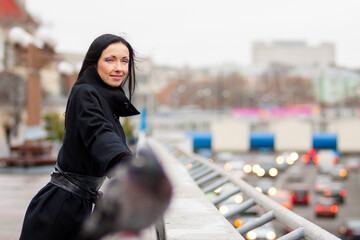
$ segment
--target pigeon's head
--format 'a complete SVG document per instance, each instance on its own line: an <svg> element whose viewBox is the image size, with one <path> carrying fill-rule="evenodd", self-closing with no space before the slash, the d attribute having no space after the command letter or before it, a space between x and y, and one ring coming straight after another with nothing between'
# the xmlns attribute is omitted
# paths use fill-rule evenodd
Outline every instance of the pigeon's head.
<svg viewBox="0 0 360 240"><path fill-rule="evenodd" d="M130 162L129 173L132 179L142 185L148 188L156 188L159 182L160 182L165 178L167 178L163 169L157 158L154 153L149 147L144 147L138 150L137 156Z"/></svg>

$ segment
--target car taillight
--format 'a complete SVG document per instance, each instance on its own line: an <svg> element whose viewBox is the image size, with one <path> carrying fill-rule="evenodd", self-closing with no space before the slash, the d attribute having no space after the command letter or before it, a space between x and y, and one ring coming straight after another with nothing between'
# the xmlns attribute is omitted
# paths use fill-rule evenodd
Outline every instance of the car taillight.
<svg viewBox="0 0 360 240"><path fill-rule="evenodd" d="M330 206L330 210L332 213L336 213L338 210L338 206L336 205L332 205Z"/></svg>
<svg viewBox="0 0 360 240"><path fill-rule="evenodd" d="M296 196L293 192L290 197L291 197L292 202L295 202L296 200Z"/></svg>
<svg viewBox="0 0 360 240"><path fill-rule="evenodd" d="M313 156L313 162L316 164L318 164L319 160L319 154L318 156L317 154Z"/></svg>
<svg viewBox="0 0 360 240"><path fill-rule="evenodd" d="M320 205L316 205L315 210L317 212L321 212L323 209L324 208Z"/></svg>
<svg viewBox="0 0 360 240"><path fill-rule="evenodd" d="M309 202L310 201L310 197L307 193L304 198L305 203L306 202Z"/></svg>
<svg viewBox="0 0 360 240"><path fill-rule="evenodd" d="M347 195L347 191L344 189L343 188L340 192L340 195L341 197L345 197Z"/></svg>
<svg viewBox="0 0 360 240"><path fill-rule="evenodd" d="M302 157L302 160L304 163L308 163L310 159L310 158L308 154L304 154Z"/></svg>

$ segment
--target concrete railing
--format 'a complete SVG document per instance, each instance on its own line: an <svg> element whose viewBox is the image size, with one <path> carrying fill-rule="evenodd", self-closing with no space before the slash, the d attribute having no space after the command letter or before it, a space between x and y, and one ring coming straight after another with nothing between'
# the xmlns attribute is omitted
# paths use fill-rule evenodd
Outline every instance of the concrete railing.
<svg viewBox="0 0 360 240"><path fill-rule="evenodd" d="M170 239L244 239L241 237L251 230L275 219L289 228L294 230L278 239L285 240L289 239L328 240L338 240L340 239L318 226L282 206L265 195L259 192L252 186L243 180L230 174L207 159L196 154L183 151L170 144L160 143L154 139L148 139L150 145L156 153L173 183L175 188L175 194L169 210L165 216L165 222L166 236ZM226 218L243 213L253 206L258 206L266 213L255 219L250 221L238 228L233 227ZM224 215L220 214L215 205L225 200L235 194L240 192L246 196L247 200L240 204L234 209ZM204 194L230 182L238 188L225 194L211 202Z"/></svg>
<svg viewBox="0 0 360 240"><path fill-rule="evenodd" d="M178 161L177 156L162 144L153 139L148 139L149 144L160 160L172 183L174 188L173 196L169 208L164 217L165 237L157 239L168 239L187 240L220 239L224 240L229 239L229 240L244 239L229 222L229 221L220 214L216 208L206 197L188 173L186 168Z"/></svg>

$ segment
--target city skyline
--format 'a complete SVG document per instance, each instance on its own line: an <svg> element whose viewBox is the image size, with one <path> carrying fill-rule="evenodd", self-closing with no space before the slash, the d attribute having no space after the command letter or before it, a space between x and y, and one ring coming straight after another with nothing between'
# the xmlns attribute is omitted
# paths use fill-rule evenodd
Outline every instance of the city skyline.
<svg viewBox="0 0 360 240"><path fill-rule="evenodd" d="M256 41L274 42L279 40L292 41L305 41L309 46L318 45L324 42L330 42L335 44L335 55L336 63L340 66L352 68L360 68L360 55L355 53L360 52L360 33L356 31L360 24L360 17L357 12L360 6L360 2L356 0L320 0L316 1L306 0L274 0L270 1L260 0L226 0L221 2L200 0L167 1L163 0L147 1L142 0L126 1L107 0L99 2L95 0L59 1L33 0L26 0L26 9L36 18L41 19L45 26L50 27L53 35L58 42L57 47L58 51L85 53L92 40L98 35L108 32L121 35L130 41L140 57L149 57L157 64L175 66L183 66L200 67L224 64L230 62L242 65L250 65L252 43Z"/></svg>

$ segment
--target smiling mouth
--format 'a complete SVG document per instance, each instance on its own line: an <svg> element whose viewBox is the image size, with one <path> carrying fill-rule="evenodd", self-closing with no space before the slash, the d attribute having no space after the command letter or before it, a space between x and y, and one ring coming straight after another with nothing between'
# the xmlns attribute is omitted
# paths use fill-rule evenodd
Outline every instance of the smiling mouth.
<svg viewBox="0 0 360 240"><path fill-rule="evenodd" d="M120 80L122 79L122 76L120 75L110 75L113 79Z"/></svg>

